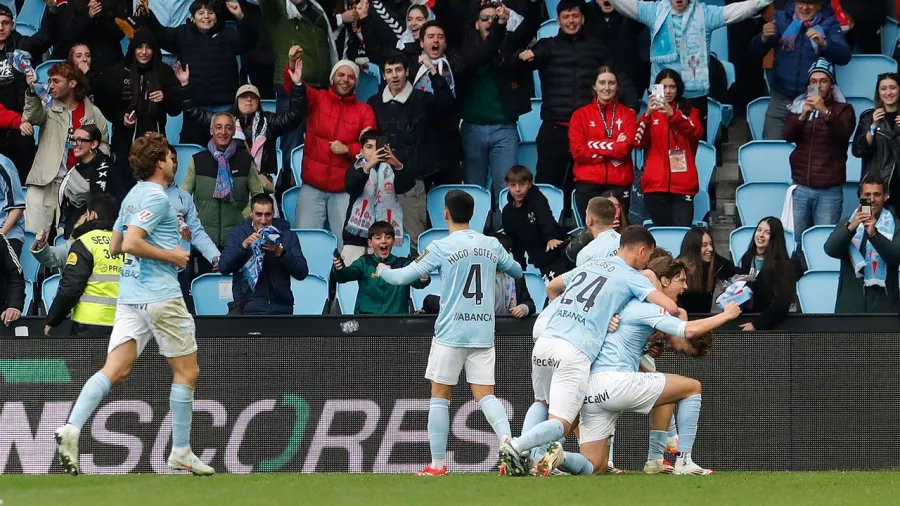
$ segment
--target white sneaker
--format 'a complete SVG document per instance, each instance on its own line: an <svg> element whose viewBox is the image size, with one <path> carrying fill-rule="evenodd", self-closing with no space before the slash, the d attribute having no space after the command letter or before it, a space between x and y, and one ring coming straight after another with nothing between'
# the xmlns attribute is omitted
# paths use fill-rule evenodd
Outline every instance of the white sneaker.
<svg viewBox="0 0 900 506"><path fill-rule="evenodd" d="M549 445L545 454L534 468L533 473L535 476L548 477L552 471L560 467L565 462L565 453L561 445L558 441L554 441Z"/></svg>
<svg viewBox="0 0 900 506"><path fill-rule="evenodd" d="M78 443L80 432L77 428L70 424L66 424L55 431L55 437L61 465L66 473L75 476L79 474L79 458Z"/></svg>
<svg viewBox="0 0 900 506"><path fill-rule="evenodd" d="M525 462L522 458L520 450L509 436L502 438L499 449L499 458L504 468L504 474L510 476L523 476L528 472Z"/></svg>
<svg viewBox="0 0 900 506"><path fill-rule="evenodd" d="M608 463L606 471L607 474L614 474L618 475L621 474L625 474L625 471L617 468L614 465L613 461L609 460Z"/></svg>
<svg viewBox="0 0 900 506"><path fill-rule="evenodd" d="M678 475L710 475L714 474L714 471L703 468L693 462L690 454L679 453L674 468L673 474Z"/></svg>
<svg viewBox="0 0 900 506"><path fill-rule="evenodd" d="M654 460L648 460L645 464L643 471L646 474L673 474L673 466L664 459L656 459Z"/></svg>
<svg viewBox="0 0 900 506"><path fill-rule="evenodd" d="M173 450L168 458L167 463L168 467L174 470L186 470L197 476L206 476L215 474L215 469L203 462L189 449L181 451Z"/></svg>

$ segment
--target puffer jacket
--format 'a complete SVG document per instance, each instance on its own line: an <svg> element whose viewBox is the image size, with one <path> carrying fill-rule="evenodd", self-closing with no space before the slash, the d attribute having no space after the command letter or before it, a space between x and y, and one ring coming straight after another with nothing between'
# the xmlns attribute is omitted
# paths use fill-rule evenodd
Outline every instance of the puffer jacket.
<svg viewBox="0 0 900 506"><path fill-rule="evenodd" d="M869 109L862 113L852 142L852 155L862 159L862 169L861 178L869 174L877 176L889 188L897 183L893 181L898 161L900 161L900 127L883 120L876 124L877 130L874 136L873 146L868 144L866 136L872 123L874 109Z"/></svg>
<svg viewBox="0 0 900 506"><path fill-rule="evenodd" d="M701 122L699 110L692 106L689 115L684 115L678 107L670 119L664 112L657 111L645 113L639 120L635 143L636 147L645 149L645 160L644 169L640 184L643 193L668 193L682 195L695 195L700 187L695 159L699 143L703 134L703 126ZM671 172L669 152L676 149L683 150L687 165L686 172Z"/></svg>
<svg viewBox="0 0 900 506"><path fill-rule="evenodd" d="M631 186L634 180L634 169L631 154L637 127L637 120L635 112L617 101L609 105L600 105L596 101L575 111L570 121L569 136L570 150L574 160L574 173L575 181L599 185ZM606 125L600 113L600 106L604 109ZM612 136L607 136L606 124L612 131ZM617 139L624 134L625 138L620 143Z"/></svg>
<svg viewBox="0 0 900 506"><path fill-rule="evenodd" d="M853 107L849 104L836 102L831 97L824 102L832 112L830 120L825 120L821 113L802 122L799 115L789 115L784 128L784 140L795 143L797 147L790 156L793 183L816 189L826 189L841 185L846 181L846 167L848 144L856 123Z"/></svg>

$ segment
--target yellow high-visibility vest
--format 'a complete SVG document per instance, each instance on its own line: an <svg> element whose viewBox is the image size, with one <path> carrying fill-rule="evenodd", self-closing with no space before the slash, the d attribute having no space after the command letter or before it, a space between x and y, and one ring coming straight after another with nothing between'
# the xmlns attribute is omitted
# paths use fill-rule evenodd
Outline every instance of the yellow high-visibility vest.
<svg viewBox="0 0 900 506"><path fill-rule="evenodd" d="M74 309L72 319L77 322L91 325L112 326L114 322L118 294L119 280L124 259L124 255L114 256L110 254L111 231L103 230L93 230L82 235L79 239L91 253L93 257L93 270L83 293Z"/></svg>

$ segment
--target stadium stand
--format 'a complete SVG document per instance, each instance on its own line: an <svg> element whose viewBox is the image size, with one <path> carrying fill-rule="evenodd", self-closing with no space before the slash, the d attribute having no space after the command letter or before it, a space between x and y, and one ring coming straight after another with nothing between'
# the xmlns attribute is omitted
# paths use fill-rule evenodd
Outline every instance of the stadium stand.
<svg viewBox="0 0 900 506"><path fill-rule="evenodd" d="M470 227L478 232L482 232L489 216L491 211L491 197L488 191L478 185L443 185L436 187L428 192L426 200L427 213L433 227L440 227L445 225L444 214L444 201L446 194L450 191L455 189L462 190L470 194L474 198L475 204L474 214L470 223Z"/></svg>
<svg viewBox="0 0 900 506"><path fill-rule="evenodd" d="M824 251L824 245L834 228L834 226L828 225L812 226L803 232L801 239L802 250L808 269L820 271L829 271L840 272L840 260L828 256Z"/></svg>
<svg viewBox="0 0 900 506"><path fill-rule="evenodd" d="M795 148L795 146L785 141L770 141L760 140L746 143L739 148L738 161L742 179L744 183L791 183L791 169L789 157Z"/></svg>
<svg viewBox="0 0 900 506"><path fill-rule="evenodd" d="M561 217L564 206L564 196L562 190L552 185L546 184L535 184L535 185L547 199L554 217L558 221ZM502 210L508 203L508 189L504 188L499 195L499 205Z"/></svg>
<svg viewBox="0 0 900 506"><path fill-rule="evenodd" d="M543 310L547 296L546 291L546 285L542 277L538 274L527 272L525 274L525 280L528 291L534 302L536 314L538 314Z"/></svg>
<svg viewBox="0 0 900 506"><path fill-rule="evenodd" d="M818 271L810 270L805 273L797 283L797 293L802 313L834 313L836 302L840 273L833 271Z"/></svg>
<svg viewBox="0 0 900 506"><path fill-rule="evenodd" d="M337 247L338 242L336 237L329 231L318 229L291 229L296 234L302 248L303 254L307 261L310 274L318 276L326 280L330 279L333 257L333 253Z"/></svg>

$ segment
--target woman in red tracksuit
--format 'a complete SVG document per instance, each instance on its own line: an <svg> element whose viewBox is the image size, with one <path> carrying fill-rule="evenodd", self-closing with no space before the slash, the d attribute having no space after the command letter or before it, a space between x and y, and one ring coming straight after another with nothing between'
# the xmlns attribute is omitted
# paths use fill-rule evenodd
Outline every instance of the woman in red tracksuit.
<svg viewBox="0 0 900 506"><path fill-rule="evenodd" d="M617 101L619 86L616 74L607 66L600 66L593 88L597 100L576 110L570 120L569 136L570 148L574 161L575 194L574 198L576 210L579 216L584 217L588 202L591 198L600 196L608 190L618 190L623 196L623 213L627 215L629 195L634 178L634 170L631 155L637 124L636 112Z"/></svg>
<svg viewBox="0 0 900 506"><path fill-rule="evenodd" d="M667 68L657 76L655 83L664 86L664 100L660 101L651 95L647 112L640 118L634 146L645 150L645 164L640 186L644 194L644 204L656 226L690 226L693 220L693 197L698 191L698 173L695 161L696 152L703 133L699 110L683 98L684 85L679 73Z"/></svg>

